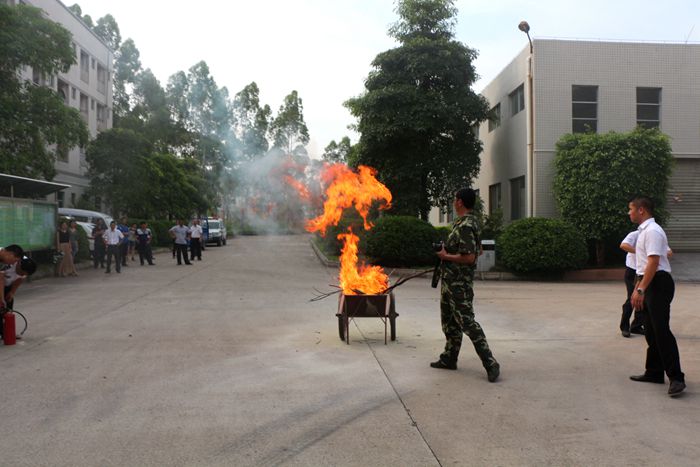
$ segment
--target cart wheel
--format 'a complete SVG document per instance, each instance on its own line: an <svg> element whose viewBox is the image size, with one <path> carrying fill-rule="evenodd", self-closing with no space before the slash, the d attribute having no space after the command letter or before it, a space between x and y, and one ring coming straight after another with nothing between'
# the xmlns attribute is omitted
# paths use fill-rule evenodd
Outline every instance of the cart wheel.
<svg viewBox="0 0 700 467"><path fill-rule="evenodd" d="M345 341L345 330L344 321L342 315L337 315L338 319L339 335L341 341Z"/></svg>

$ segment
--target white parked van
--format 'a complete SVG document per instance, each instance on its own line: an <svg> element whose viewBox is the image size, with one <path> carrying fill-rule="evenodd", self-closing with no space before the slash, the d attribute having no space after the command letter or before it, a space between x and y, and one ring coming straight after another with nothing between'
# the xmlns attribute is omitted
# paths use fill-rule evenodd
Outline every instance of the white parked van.
<svg viewBox="0 0 700 467"><path fill-rule="evenodd" d="M66 208L59 208L58 211L59 217L65 217L75 221L86 222L96 224L98 219L103 219L107 228L114 219L110 216L100 212L80 209Z"/></svg>

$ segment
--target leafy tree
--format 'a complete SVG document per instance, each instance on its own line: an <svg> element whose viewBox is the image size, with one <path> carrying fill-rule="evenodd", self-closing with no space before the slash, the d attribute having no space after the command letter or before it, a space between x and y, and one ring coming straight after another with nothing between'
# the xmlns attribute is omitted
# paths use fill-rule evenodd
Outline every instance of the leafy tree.
<svg viewBox="0 0 700 467"><path fill-rule="evenodd" d="M108 14L97 20L97 22L93 29L94 32L115 52L119 50L121 43L121 34L117 22L111 14Z"/></svg>
<svg viewBox="0 0 700 467"><path fill-rule="evenodd" d="M88 15L84 15L83 16L81 7L77 4L74 4L71 6L67 8L72 12L84 22L88 27L92 28L94 25L92 18Z"/></svg>
<svg viewBox="0 0 700 467"><path fill-rule="evenodd" d="M68 71L71 65L76 61L70 33L55 22L45 19L40 9L24 5L8 6L0 3L0 171L27 177L43 177L49 180L55 176L54 162L56 154L48 145L63 148L86 145L88 138L88 130L77 109L64 105L63 100L54 90L23 81L17 76L21 66L30 66L34 71L46 76Z"/></svg>
<svg viewBox="0 0 700 467"><path fill-rule="evenodd" d="M269 130L271 118L271 110L268 105L260 106L259 89L256 83L252 82L235 95L233 105L233 109L236 129L235 133L240 143L239 154L240 159L245 160L251 160L261 156L266 153L269 148L269 144L267 138L267 134Z"/></svg>
<svg viewBox="0 0 700 467"><path fill-rule="evenodd" d="M285 97L283 105L280 108L278 114L274 119L271 126L271 131L275 147L283 150L288 154L298 153L298 148L308 144L309 140L309 133L303 117L303 105L302 100L298 95L297 91L293 91Z"/></svg>
<svg viewBox="0 0 700 467"><path fill-rule="evenodd" d="M119 119L126 116L131 109L130 94L133 87L137 81L138 75L142 72L142 67L140 59L140 53L136 47L133 39L127 39L120 47L116 54L114 78L113 99L114 125L119 126Z"/></svg>
<svg viewBox="0 0 700 467"><path fill-rule="evenodd" d="M337 144L334 139L325 148L322 157L323 160L334 163L338 162L347 164L349 160L352 149L352 145L349 137L345 136Z"/></svg>
<svg viewBox="0 0 700 467"><path fill-rule="evenodd" d="M631 197L642 194L651 197L658 208L657 219L663 223L665 203L673 161L669 138L656 129L638 128L630 132L600 134L590 133L565 135L558 141L554 163L556 171L553 188L562 217L577 227L587 239L596 241L596 258L599 265L604 263L604 243L606 239L613 238L617 241L633 228L627 216L627 204Z"/></svg>
<svg viewBox="0 0 700 467"><path fill-rule="evenodd" d="M470 128L487 118L488 105L484 98L476 94L471 88L477 76L472 64L477 52L454 39L456 10L453 0L399 0L397 10L400 20L390 28L389 34L400 42L399 47L380 53L372 63L373 68L366 81L364 94L346 101L346 105L358 120L357 128L361 135L353 162L377 167L380 176L394 194L393 212L411 215L418 215L426 221L431 207L447 203L456 189L469 183L478 174L481 143Z"/></svg>

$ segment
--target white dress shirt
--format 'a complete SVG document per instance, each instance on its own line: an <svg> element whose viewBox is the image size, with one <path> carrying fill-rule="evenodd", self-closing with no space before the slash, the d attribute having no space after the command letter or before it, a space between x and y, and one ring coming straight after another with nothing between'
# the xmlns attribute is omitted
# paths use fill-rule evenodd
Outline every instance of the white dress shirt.
<svg viewBox="0 0 700 467"><path fill-rule="evenodd" d="M639 226L639 234L636 246L636 271L637 275L643 275L647 266L648 256L659 256L659 263L657 271L665 271L670 273L671 269L667 254L669 249L666 235L663 229L656 223L654 218L649 218Z"/></svg>
<svg viewBox="0 0 700 467"><path fill-rule="evenodd" d="M630 245L631 247L636 248L636 244L638 239L639 234L639 230L636 230L629 233L624 239L621 243ZM626 262L625 260L626 267L636 270L636 253L632 253L628 252L626 256Z"/></svg>
<svg viewBox="0 0 700 467"><path fill-rule="evenodd" d="M107 245L112 246L118 245L124 237L123 233L119 230L115 228L113 231L110 227L103 236Z"/></svg>

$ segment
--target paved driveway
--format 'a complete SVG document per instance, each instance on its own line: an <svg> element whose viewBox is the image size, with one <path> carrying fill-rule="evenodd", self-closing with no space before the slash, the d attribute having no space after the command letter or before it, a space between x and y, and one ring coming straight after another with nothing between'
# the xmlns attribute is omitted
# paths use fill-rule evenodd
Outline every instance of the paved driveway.
<svg viewBox="0 0 700 467"><path fill-rule="evenodd" d="M178 268L167 254L158 255L156 267L129 266L119 275L85 270L78 278L46 279L23 286L15 305L30 317L29 335L14 347L0 347L0 451L2 465L128 466L141 465L300 465L414 466L449 465L698 465L700 414L700 340L700 284L678 284L671 325L678 339L689 390L676 401L665 396L666 386L630 382L627 375L643 372L644 340L638 336L626 340L616 331L625 287L621 284L479 282L476 287L477 316L502 367L502 379L491 385L467 340L456 372L428 368L442 348L437 293L424 278L411 281L398 289L398 340L385 346L379 319L359 320L350 330L351 346L338 340L335 298L309 303L314 287L330 290L334 272L320 267L305 237L238 237L222 248L208 247L201 262Z"/></svg>

